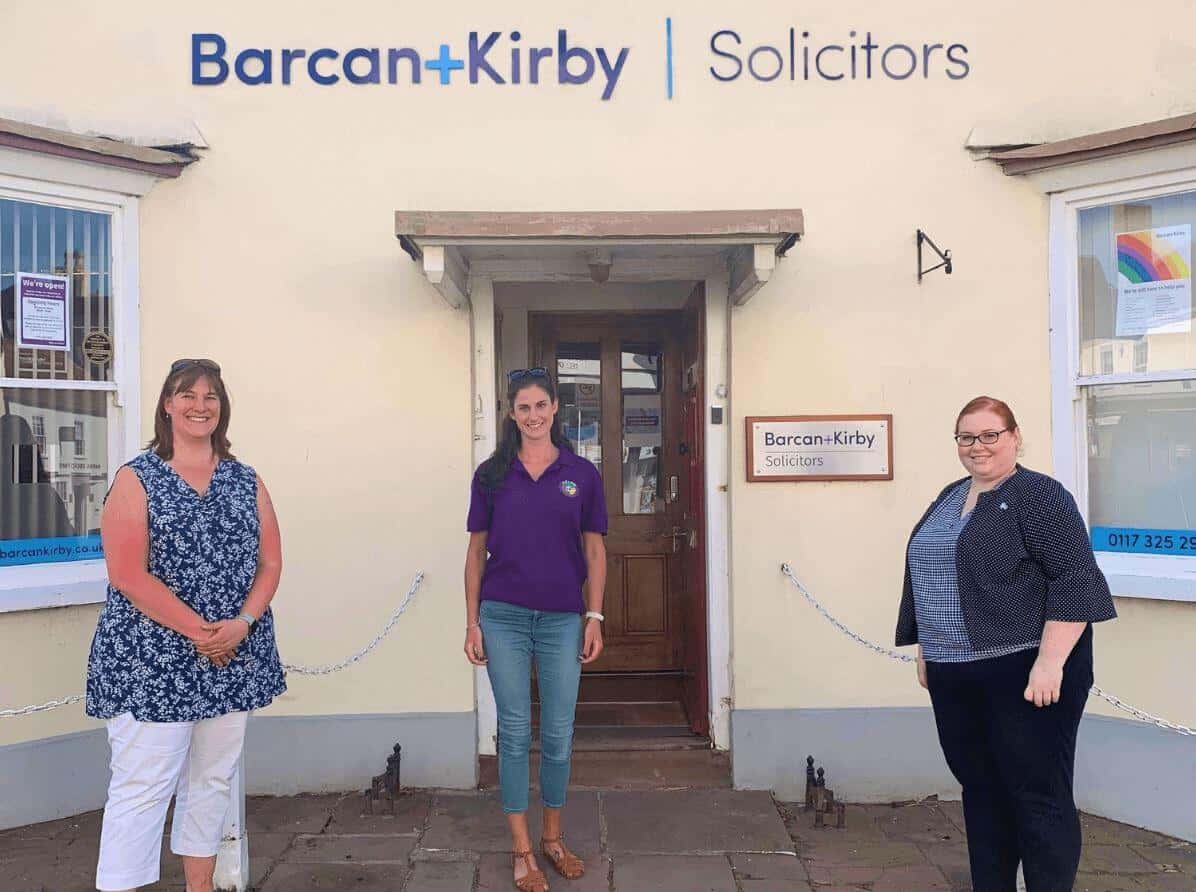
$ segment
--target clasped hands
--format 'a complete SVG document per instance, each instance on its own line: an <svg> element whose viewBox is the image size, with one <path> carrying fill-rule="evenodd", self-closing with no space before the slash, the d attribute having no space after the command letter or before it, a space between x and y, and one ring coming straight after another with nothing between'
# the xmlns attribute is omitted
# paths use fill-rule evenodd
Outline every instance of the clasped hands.
<svg viewBox="0 0 1196 892"><path fill-rule="evenodd" d="M244 620L233 619L201 624L199 634L191 639L198 653L207 658L217 666L222 668L228 665L234 657L237 649L249 634L250 627Z"/></svg>

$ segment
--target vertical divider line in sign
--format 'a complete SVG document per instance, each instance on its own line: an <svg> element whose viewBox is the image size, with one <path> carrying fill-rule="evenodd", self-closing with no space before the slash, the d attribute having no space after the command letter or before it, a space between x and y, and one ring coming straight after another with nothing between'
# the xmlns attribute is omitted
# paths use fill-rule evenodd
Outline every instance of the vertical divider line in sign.
<svg viewBox="0 0 1196 892"><path fill-rule="evenodd" d="M674 91L673 66L672 25L671 17L666 17L666 73L667 99L672 100Z"/></svg>

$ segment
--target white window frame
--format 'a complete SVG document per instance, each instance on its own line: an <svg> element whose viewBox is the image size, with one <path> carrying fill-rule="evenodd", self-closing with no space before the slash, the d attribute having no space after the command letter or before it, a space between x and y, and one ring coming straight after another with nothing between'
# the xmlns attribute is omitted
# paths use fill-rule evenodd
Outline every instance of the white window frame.
<svg viewBox="0 0 1196 892"><path fill-rule="evenodd" d="M1186 152L1185 164L1159 172L1128 176L1127 159L1082 167L1053 184L1064 187L1050 195L1049 254L1053 455L1056 477L1075 495L1080 511L1088 522L1088 471L1084 388L1095 385L1160 381L1196 380L1196 368L1157 372L1080 375L1079 325L1080 302L1078 269L1079 211L1090 208L1196 190L1196 158ZM1115 596L1196 602L1196 557L1096 552L1097 560ZM1150 169L1149 153L1143 153L1141 167Z"/></svg>
<svg viewBox="0 0 1196 892"><path fill-rule="evenodd" d="M0 198L102 213L110 216L114 354L111 382L38 381L37 388L109 391L108 419L108 477L110 483L120 465L139 451L140 433L139 235L138 224L139 199L157 180L151 175L109 168L85 162L0 147ZM106 568L103 560L81 561L0 567L0 613L24 610L103 602L106 595ZM0 388L31 387L29 379L0 377Z"/></svg>

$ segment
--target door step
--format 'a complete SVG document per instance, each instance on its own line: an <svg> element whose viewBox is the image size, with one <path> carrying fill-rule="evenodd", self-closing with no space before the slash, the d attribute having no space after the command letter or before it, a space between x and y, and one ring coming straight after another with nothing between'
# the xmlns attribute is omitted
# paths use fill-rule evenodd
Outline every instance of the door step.
<svg viewBox="0 0 1196 892"><path fill-rule="evenodd" d="M711 750L710 739L692 734L687 726L669 727L625 727L577 726L574 735L573 752L629 752ZM532 752L540 752L539 737L533 736Z"/></svg>
<svg viewBox="0 0 1196 892"><path fill-rule="evenodd" d="M707 747L702 749L630 750L575 750L572 760L570 778L570 789L654 790L683 788L702 789L730 789L732 785L730 760L728 753L711 750ZM479 761L479 789L494 789L498 787L497 756L480 756ZM530 757L530 780L533 791L538 788L539 753L533 752Z"/></svg>
<svg viewBox="0 0 1196 892"><path fill-rule="evenodd" d="M687 727L685 711L680 702L608 702L599 701L577 703L575 726L579 729L585 727ZM538 722L538 704L533 713L533 721Z"/></svg>
<svg viewBox="0 0 1196 892"><path fill-rule="evenodd" d="M668 670L664 671L623 671L583 672L580 680L578 702L665 702L682 700L683 672ZM533 677L532 700L538 700L538 691Z"/></svg>

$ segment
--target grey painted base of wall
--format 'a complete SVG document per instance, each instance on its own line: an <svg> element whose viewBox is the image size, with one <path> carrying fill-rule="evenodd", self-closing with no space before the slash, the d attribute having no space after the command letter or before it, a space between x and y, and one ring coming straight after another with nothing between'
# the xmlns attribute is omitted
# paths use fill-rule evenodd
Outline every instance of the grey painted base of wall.
<svg viewBox="0 0 1196 892"><path fill-rule="evenodd" d="M734 786L738 789L770 789L782 800L799 801L804 797L805 757L811 753L826 770L829 785L840 798L860 802L886 802L934 795L957 800L961 793L942 756L931 708L851 708L833 709L735 710L732 714L732 759ZM1196 842L1196 740L1135 721L1088 715L1081 722L1077 752L1075 788L1078 806L1085 811Z"/></svg>
<svg viewBox="0 0 1196 892"><path fill-rule="evenodd" d="M249 722L245 747L246 786L250 794L285 795L308 792L366 789L372 776L381 773L396 741L402 744L401 780L405 786L468 789L477 784L476 719L474 712L381 715L289 716L253 716ZM56 819L104 807L109 776L109 751L105 729L92 730L0 747L0 829Z"/></svg>
<svg viewBox="0 0 1196 892"><path fill-rule="evenodd" d="M338 791L368 788L371 777L382 773L395 742L402 744L401 781L404 786L465 789L477 787L476 715L472 712L458 713L422 713L418 714L255 717L248 726L245 754L247 792L251 794L288 795L303 792Z"/></svg>
<svg viewBox="0 0 1196 892"><path fill-rule="evenodd" d="M107 735L103 728L96 729L0 747L0 829L45 821L77 814L103 807L110 777Z"/></svg>

